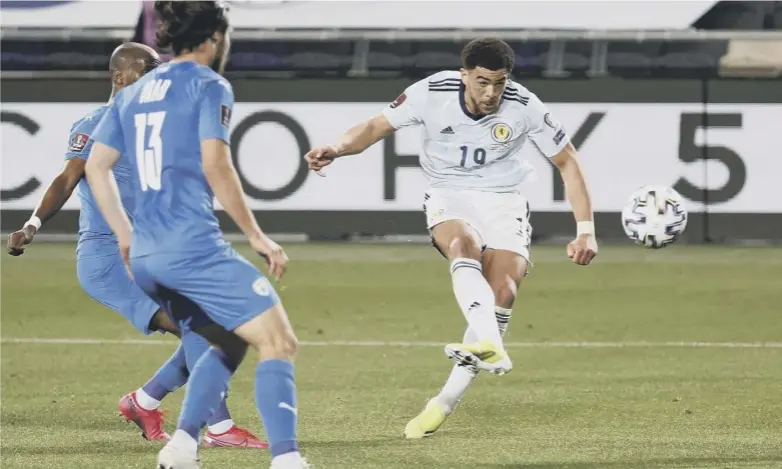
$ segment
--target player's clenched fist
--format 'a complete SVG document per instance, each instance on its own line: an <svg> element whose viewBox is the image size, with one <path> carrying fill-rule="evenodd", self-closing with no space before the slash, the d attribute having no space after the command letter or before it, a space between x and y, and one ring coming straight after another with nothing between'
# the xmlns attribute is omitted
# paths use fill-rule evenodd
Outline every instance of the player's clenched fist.
<svg viewBox="0 0 782 469"><path fill-rule="evenodd" d="M309 151L304 157L307 162L310 169L316 172L319 176L324 176L321 172L322 169L332 163L335 158L339 156L339 152L336 146L330 144L329 146L317 147Z"/></svg>
<svg viewBox="0 0 782 469"><path fill-rule="evenodd" d="M35 232L33 227L25 227L24 229L11 233L8 238L7 243L7 249L9 254L13 256L18 256L24 253L25 246L32 242Z"/></svg>
<svg viewBox="0 0 782 469"><path fill-rule="evenodd" d="M279 281L287 269L288 258L282 247L261 232L260 234L250 237L249 241L253 249L261 255L267 262L269 266L269 273Z"/></svg>
<svg viewBox="0 0 782 469"><path fill-rule="evenodd" d="M576 265L588 265L596 256L598 252L598 246L594 235L590 234L583 234L578 236L575 240L568 244L567 249L568 256Z"/></svg>

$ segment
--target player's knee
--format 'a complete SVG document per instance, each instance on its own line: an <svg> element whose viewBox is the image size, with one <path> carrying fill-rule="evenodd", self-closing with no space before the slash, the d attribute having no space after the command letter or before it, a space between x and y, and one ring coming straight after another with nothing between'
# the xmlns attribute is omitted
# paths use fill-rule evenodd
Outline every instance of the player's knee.
<svg viewBox="0 0 782 469"><path fill-rule="evenodd" d="M289 332L275 336L264 341L258 347L259 357L260 361L273 359L294 360L298 351L298 340L292 332Z"/></svg>
<svg viewBox="0 0 782 469"><path fill-rule="evenodd" d="M470 236L465 234L454 237L450 242L448 247L449 249L449 256L451 259L460 258L480 259L481 249L477 242Z"/></svg>
<svg viewBox="0 0 782 469"><path fill-rule="evenodd" d="M512 309L517 293L518 287L516 281L509 276L504 276L506 277L490 283L495 295L495 305L507 309Z"/></svg>

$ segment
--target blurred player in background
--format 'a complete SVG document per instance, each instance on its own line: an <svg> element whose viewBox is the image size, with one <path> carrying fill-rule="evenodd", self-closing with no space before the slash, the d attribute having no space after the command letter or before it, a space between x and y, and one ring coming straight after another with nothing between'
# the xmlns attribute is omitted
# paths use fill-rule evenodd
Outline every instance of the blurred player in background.
<svg viewBox="0 0 782 469"><path fill-rule="evenodd" d="M88 295L105 306L125 316L134 326L146 335L156 331L173 333L181 338L181 344L171 357L145 385L120 399L119 410L126 419L135 422L141 429L145 438L151 440L167 440L171 437L163 429L163 415L159 408L163 398L186 383L189 375L198 359L208 350L209 344L199 335L185 331L181 332L162 309L131 280L120 255L117 240L101 214L85 178L85 167L93 142L91 135L111 104L106 104L72 125L63 169L50 185L31 218L22 229L9 235L8 252L15 257L23 254L25 246L31 242L41 226L59 211L78 184L81 203L79 237L77 251L77 273L79 282ZM112 90L110 102L119 91L133 83L160 63L157 52L142 44L125 42L116 49L110 59ZM247 430L234 425L224 399L209 420L204 446L219 446L264 448L268 446ZM130 156L123 156L115 168L115 176L125 207L132 211L135 200L132 188Z"/></svg>
<svg viewBox="0 0 782 469"><path fill-rule="evenodd" d="M434 246L449 260L454 295L469 324L462 343L446 345L446 354L457 362L439 395L429 401L423 412L409 422L405 430L406 438L421 438L435 432L453 411L480 370L501 376L512 369L512 363L504 348L502 339L507 327L518 288L528 269L531 232L529 205L519 188L533 168L518 156L528 138L561 172L577 224L577 238L567 246L567 254L577 265L587 265L597 253L591 204L585 180L574 148L562 127L535 94L510 79L515 57L514 51L503 41L491 38L473 40L462 50L462 71L443 71L411 85L379 115L350 129L336 144L313 149L305 155L311 169L319 173L337 158L362 152L394 131L409 126L422 125L420 162L430 185L425 195L424 209Z"/></svg>
<svg viewBox="0 0 782 469"><path fill-rule="evenodd" d="M215 197L247 237L253 249L268 260L271 274L279 278L286 268L287 258L282 248L263 233L248 206L230 155L229 128L234 99L232 87L221 75L230 49L229 26L225 8L212 1L158 1L155 6L163 22L157 36L159 47L172 46L175 56L117 95L92 136L95 142L86 167L86 175L101 210L118 239L120 250L139 286L168 310L183 330L196 331L215 345L199 359L191 374L175 434L158 455L158 469L198 469L198 442L200 431L227 390L231 378L251 345L260 358L255 373L255 399L268 436L273 469L298 469L309 467L298 451L296 390L293 361L298 342L275 290L262 273L225 242L212 206ZM136 198L132 229L111 172L123 154L136 155L134 191Z"/></svg>

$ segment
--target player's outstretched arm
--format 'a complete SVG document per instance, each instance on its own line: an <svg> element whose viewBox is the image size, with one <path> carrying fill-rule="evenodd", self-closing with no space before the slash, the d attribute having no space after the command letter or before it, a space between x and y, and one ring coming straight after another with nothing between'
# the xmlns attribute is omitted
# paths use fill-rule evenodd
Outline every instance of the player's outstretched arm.
<svg viewBox="0 0 782 469"><path fill-rule="evenodd" d="M568 245L568 255L577 265L588 265L597 254L598 248L595 240L593 214L591 200L584 174L578 159L578 153L573 144L569 143L557 154L550 159L561 173L568 199L572 207L577 225L577 238Z"/></svg>
<svg viewBox="0 0 782 469"><path fill-rule="evenodd" d="M318 172L337 158L361 153L394 131L393 127L385 115L381 114L365 122L350 128L335 144L321 147L313 148L304 156L311 170Z"/></svg>
<svg viewBox="0 0 782 469"><path fill-rule="evenodd" d="M395 130L385 115L380 114L365 122L350 128L337 142L335 146L338 153L337 157L353 155L361 153L393 132Z"/></svg>
<svg viewBox="0 0 782 469"><path fill-rule="evenodd" d="M132 226L122 205L120 194L112 169L121 156L120 152L116 149L97 141L93 145L92 151L87 162L85 169L86 176L92 192L104 217L116 236L121 249L123 249L123 256L126 256L130 245Z"/></svg>
<svg viewBox="0 0 782 469"><path fill-rule="evenodd" d="M29 220L22 229L10 234L7 243L8 253L14 256L18 256L24 253L24 247L32 242L35 235L42 225L57 213L71 196L79 181L83 177L86 160L77 158L67 160L61 172L53 179Z"/></svg>
<svg viewBox="0 0 782 469"><path fill-rule="evenodd" d="M286 269L288 258L280 246L263 233L246 202L240 180L232 161L230 148L226 141L219 139L208 139L201 142L203 172L216 198L223 208L242 231L248 239L253 248L267 260L272 275L279 279Z"/></svg>

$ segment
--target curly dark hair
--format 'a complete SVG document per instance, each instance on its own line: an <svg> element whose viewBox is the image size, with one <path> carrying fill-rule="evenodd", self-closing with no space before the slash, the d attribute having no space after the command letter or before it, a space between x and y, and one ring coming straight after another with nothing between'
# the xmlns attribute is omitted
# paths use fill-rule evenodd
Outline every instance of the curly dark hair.
<svg viewBox="0 0 782 469"><path fill-rule="evenodd" d="M504 70L511 72L515 65L515 54L512 48L505 42L498 38L484 37L472 41L463 48L461 56L463 69L471 70L477 67L481 67L490 70Z"/></svg>
<svg viewBox="0 0 782 469"><path fill-rule="evenodd" d="M155 1L155 9L159 16L161 21L156 37L158 47L163 48L171 47L177 56L184 50L193 50L217 32L225 33L228 28L228 20L226 14L227 9L218 2L212 1Z"/></svg>

